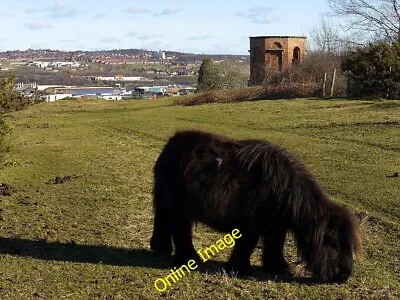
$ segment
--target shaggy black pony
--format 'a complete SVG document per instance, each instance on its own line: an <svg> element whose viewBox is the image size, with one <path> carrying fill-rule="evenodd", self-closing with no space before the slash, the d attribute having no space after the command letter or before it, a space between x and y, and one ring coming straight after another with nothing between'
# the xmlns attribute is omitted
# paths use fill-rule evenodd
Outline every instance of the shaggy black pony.
<svg viewBox="0 0 400 300"><path fill-rule="evenodd" d="M315 179L300 162L285 150L265 141L255 140L233 140L226 137L199 131L182 131L176 133L165 145L154 167L154 208L155 212L154 229L151 241L151 249L158 254L172 254L172 240L175 247L175 259L177 263L186 264L191 259L200 260L192 244L192 224L197 221L208 225L222 232L230 232L234 229L240 229L242 237L238 239L226 267L244 276L251 271L250 257L260 237L263 237L263 266L266 271L275 275L290 275L290 268L283 255L283 248L287 231L292 231L296 241L299 255L317 280L324 282L342 282L347 280L353 269L353 256L361 247L361 239L357 222L354 217L347 209L332 202Z"/></svg>

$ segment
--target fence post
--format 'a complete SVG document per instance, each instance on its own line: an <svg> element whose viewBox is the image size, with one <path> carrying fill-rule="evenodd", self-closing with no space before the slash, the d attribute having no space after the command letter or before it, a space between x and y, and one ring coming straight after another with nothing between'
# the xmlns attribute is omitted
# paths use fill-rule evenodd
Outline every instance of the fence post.
<svg viewBox="0 0 400 300"><path fill-rule="evenodd" d="M322 93L322 97L325 97L326 93L326 84L327 74L325 71L323 79Z"/></svg>
<svg viewBox="0 0 400 300"><path fill-rule="evenodd" d="M331 98L332 97L334 93L334 89L336 77L336 69L333 70L332 81L330 93Z"/></svg>
<svg viewBox="0 0 400 300"><path fill-rule="evenodd" d="M351 88L350 75L350 71L347 71L347 98L350 98L351 96Z"/></svg>

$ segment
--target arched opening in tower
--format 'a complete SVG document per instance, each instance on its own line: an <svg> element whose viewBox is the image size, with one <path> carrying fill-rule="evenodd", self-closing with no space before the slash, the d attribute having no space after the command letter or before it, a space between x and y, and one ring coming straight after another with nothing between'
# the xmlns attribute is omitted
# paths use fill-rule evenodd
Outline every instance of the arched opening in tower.
<svg viewBox="0 0 400 300"><path fill-rule="evenodd" d="M301 58L300 57L300 49L299 47L295 47L293 50L293 61L292 59L293 64L295 64L299 63Z"/></svg>
<svg viewBox="0 0 400 300"><path fill-rule="evenodd" d="M279 42L275 42L274 45L274 49L278 51L276 51L277 63L277 68L279 72L282 72L283 62L283 51L282 46Z"/></svg>

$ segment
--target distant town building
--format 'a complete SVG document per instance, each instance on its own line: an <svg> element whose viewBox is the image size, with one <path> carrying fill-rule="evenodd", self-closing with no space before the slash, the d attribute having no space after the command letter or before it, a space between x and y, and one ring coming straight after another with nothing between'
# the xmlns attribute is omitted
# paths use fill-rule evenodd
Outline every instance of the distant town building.
<svg viewBox="0 0 400 300"><path fill-rule="evenodd" d="M19 83L18 82L16 86L18 90L19 89L23 89L30 88L34 89L37 88L37 84L36 82L30 83L24 84L26 83L20 82Z"/></svg>
<svg viewBox="0 0 400 300"><path fill-rule="evenodd" d="M185 87L187 88L183 88L179 90L180 95L184 95L193 94L196 90L196 88L192 87Z"/></svg>
<svg viewBox="0 0 400 300"><path fill-rule="evenodd" d="M142 86L144 87L139 87L135 88L135 91L143 93L145 92L156 93L165 93L166 91L169 87L167 86L152 86L150 87L146 86Z"/></svg>
<svg viewBox="0 0 400 300"><path fill-rule="evenodd" d="M48 102L52 102L60 100L67 98L72 98L72 94L49 94L51 95L46 95L45 97L45 101Z"/></svg>
<svg viewBox="0 0 400 300"><path fill-rule="evenodd" d="M100 97L103 95L120 95L126 92L126 89L122 88L110 87L71 87L67 88L56 88L56 93L72 94L73 97Z"/></svg>
<svg viewBox="0 0 400 300"><path fill-rule="evenodd" d="M95 77L95 80L98 81L118 81L127 82L144 81L150 81L150 80L144 77L136 76L129 77L123 76L119 76L119 75L117 76L99 76Z"/></svg>
<svg viewBox="0 0 400 300"><path fill-rule="evenodd" d="M122 95L108 94L102 94L101 97L102 98L106 100L122 100Z"/></svg>
<svg viewBox="0 0 400 300"><path fill-rule="evenodd" d="M267 74L273 72L281 72L290 69L295 64L301 63L306 55L306 46L307 42L306 37L300 36L258 36L254 37L250 37L250 76L249 85L262 85L264 82Z"/></svg>
<svg viewBox="0 0 400 300"><path fill-rule="evenodd" d="M166 58L166 54L165 52L160 50L159 52L155 52L154 56L155 58L165 60Z"/></svg>
<svg viewBox="0 0 400 300"><path fill-rule="evenodd" d="M68 86L56 85L37 85L38 90L40 91L44 91L51 88L68 88Z"/></svg>

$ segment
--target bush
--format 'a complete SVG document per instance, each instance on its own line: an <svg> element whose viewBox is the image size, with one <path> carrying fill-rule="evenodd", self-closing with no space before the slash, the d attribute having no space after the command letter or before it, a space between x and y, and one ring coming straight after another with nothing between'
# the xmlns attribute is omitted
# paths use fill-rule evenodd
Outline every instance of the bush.
<svg viewBox="0 0 400 300"><path fill-rule="evenodd" d="M4 162L3 161L4 155L8 150L10 145L9 137L12 130L12 126L5 121L4 118L5 113L9 111L19 110L24 108L32 102L31 100L15 90L14 88L15 76L11 76L7 78L0 78L0 163Z"/></svg>
<svg viewBox="0 0 400 300"><path fill-rule="evenodd" d="M310 52L301 64L293 66L292 70L290 71L288 75L284 74L286 76L286 80L297 82L307 82L310 84L315 83L319 88L320 92L318 96L322 96L322 89L324 74L326 74L326 95L329 95L329 91L332 83L333 75L333 70L336 69L336 78L333 96L340 97L347 97L347 89L348 81L346 72L341 72L341 64L343 57L341 54L332 52L316 51L310 51Z"/></svg>
<svg viewBox="0 0 400 300"><path fill-rule="evenodd" d="M4 163L3 162L4 154L9 150L10 144L10 134L12 130L12 126L4 120L3 115L1 112L0 119L0 164Z"/></svg>
<svg viewBox="0 0 400 300"><path fill-rule="evenodd" d="M15 76L11 76L7 78L0 78L0 108L6 111L13 111L20 110L32 103L32 100L26 97L22 94L14 90L14 86L15 80Z"/></svg>
<svg viewBox="0 0 400 300"><path fill-rule="evenodd" d="M348 54L342 65L343 70L349 71L350 89L349 94L353 97L367 98L400 99L400 42L391 44L380 42L381 43L371 44L365 47L360 48Z"/></svg>
<svg viewBox="0 0 400 300"><path fill-rule="evenodd" d="M221 88L230 89L242 87L247 87L249 78L249 70L248 65L242 65L239 63L235 63L231 61L224 61L222 62L216 63L215 67L216 67L219 77L219 81Z"/></svg>
<svg viewBox="0 0 400 300"><path fill-rule="evenodd" d="M215 63L209 58L204 58L201 66L199 71L198 80L197 90L200 92L222 89L231 89L241 87L246 87L248 82L249 75L248 70L248 66L245 66L245 71L242 65L235 63L231 61L224 61Z"/></svg>
<svg viewBox="0 0 400 300"><path fill-rule="evenodd" d="M341 62L342 58L341 54L329 52L317 51L312 51L307 56L302 63L293 65L291 69L283 72L276 72L267 69L264 84L268 89L272 89L275 94L280 94L285 98L290 98L291 93L301 95L298 97L307 97L322 96L322 89L324 74L326 73L327 77L326 84L326 91L328 95L332 82L333 74L333 70L336 69L336 78L334 92L333 96L340 97L347 97L347 76L345 72L341 72ZM293 91L294 87L298 89L298 91Z"/></svg>
<svg viewBox="0 0 400 300"><path fill-rule="evenodd" d="M244 88L228 89L211 91L190 95L185 97L181 97L175 101L175 104L182 105L197 105L209 103L229 103L238 102L259 100L290 99L317 96L320 92L319 87L314 83L295 83L279 84L269 84L265 86L256 86Z"/></svg>
<svg viewBox="0 0 400 300"><path fill-rule="evenodd" d="M178 103L188 105L215 102L234 102L254 100L270 99L312 97L322 96L322 84L325 72L327 74L326 89L328 95L332 81L332 74L334 69L336 69L336 80L334 92L334 96L338 96L343 97L347 96L347 88L348 82L346 74L341 71L341 65L342 55L338 53L319 51L311 51L301 64L295 65L288 71L276 73L271 70L266 69L266 77L260 93L255 97L252 92L248 95L249 89L245 89L248 79L249 74L244 72L230 62L214 63L208 58L204 59L202 66L199 73L199 86L198 91L203 92L210 92L191 96L184 99L177 100ZM205 89L200 83L205 81L206 78L208 82ZM233 91L222 91L222 89L236 89Z"/></svg>
<svg viewBox="0 0 400 300"><path fill-rule="evenodd" d="M229 89L225 89L210 91L199 93L177 98L175 101L175 104L184 105L197 105L209 103L221 103L238 102L255 100L260 99L260 95L262 94L262 87L249 87L251 88Z"/></svg>

